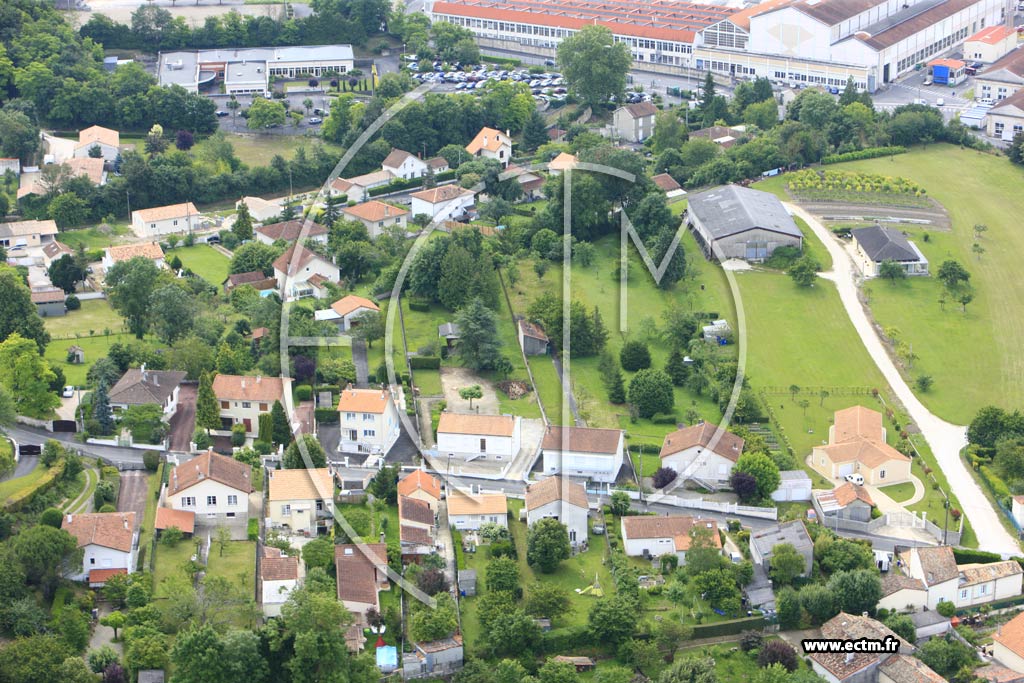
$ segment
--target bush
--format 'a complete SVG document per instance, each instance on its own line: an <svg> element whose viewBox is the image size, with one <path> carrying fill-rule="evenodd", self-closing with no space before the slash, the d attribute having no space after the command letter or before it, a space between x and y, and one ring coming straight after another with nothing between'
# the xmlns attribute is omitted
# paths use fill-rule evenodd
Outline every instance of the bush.
<svg viewBox="0 0 1024 683"><path fill-rule="evenodd" d="M653 474L653 484L656 489L661 489L672 483L677 478L677 472L673 469L669 467L661 467Z"/></svg>
<svg viewBox="0 0 1024 683"><path fill-rule="evenodd" d="M424 312L428 312L430 309L430 305L428 302L418 301L409 301L408 304L410 311Z"/></svg>
<svg viewBox="0 0 1024 683"><path fill-rule="evenodd" d="M40 515L39 522L40 524L50 526L56 528L60 528L62 523L62 511L56 508L48 508Z"/></svg>
<svg viewBox="0 0 1024 683"><path fill-rule="evenodd" d="M246 440L246 429L244 424L240 423L232 424L231 435L231 445L234 447L240 447L244 445Z"/></svg>
<svg viewBox="0 0 1024 683"><path fill-rule="evenodd" d="M338 410L333 408L316 408L314 411L316 421L321 424L337 424L340 420L340 416Z"/></svg>
<svg viewBox="0 0 1024 683"><path fill-rule="evenodd" d="M183 538L184 534L177 526L172 526L163 530L160 535L160 543L169 547L175 547Z"/></svg>
<svg viewBox="0 0 1024 683"><path fill-rule="evenodd" d="M674 391L670 378L661 370L647 369L639 370L629 383L628 397L629 401L635 408L639 417L647 418L657 413L665 413L671 410L674 404Z"/></svg>
<svg viewBox="0 0 1024 683"><path fill-rule="evenodd" d="M950 618L956 613L956 607L953 602L942 600L936 606L936 611L944 617Z"/></svg>
<svg viewBox="0 0 1024 683"><path fill-rule="evenodd" d="M878 147L870 148L839 154L826 155L821 162L825 165L851 161L864 160L892 155L906 153L907 149L901 146L890 146L886 147Z"/></svg>
<svg viewBox="0 0 1024 683"><path fill-rule="evenodd" d="M642 369L649 368L651 364L651 358L649 350L646 344L639 341L631 340L624 344L620 353L620 362L623 369L630 372L634 372Z"/></svg>
<svg viewBox="0 0 1024 683"><path fill-rule="evenodd" d="M73 311L81 309L81 303L78 297L73 294L71 294L66 297L65 301L65 305L68 311Z"/></svg>
<svg viewBox="0 0 1024 683"><path fill-rule="evenodd" d="M204 428L197 428L193 435L192 440L197 449L204 451L210 447L211 443L211 438Z"/></svg>
<svg viewBox="0 0 1024 683"><path fill-rule="evenodd" d="M780 640L771 640L762 645L758 658L758 665L764 669L773 664L781 664L791 673L797 669L799 665L799 661L796 651L787 642Z"/></svg>
<svg viewBox="0 0 1024 683"><path fill-rule="evenodd" d="M311 400L312 396L312 386L303 384L296 386L295 391L295 396L298 401L306 401Z"/></svg>
<svg viewBox="0 0 1024 683"><path fill-rule="evenodd" d="M657 413L650 418L652 423L657 424L666 424L675 425L677 422L677 416L673 413Z"/></svg>
<svg viewBox="0 0 1024 683"><path fill-rule="evenodd" d="M160 454L154 451L148 450L143 453L143 462L146 470L150 472L154 472L157 470L160 460Z"/></svg>
<svg viewBox="0 0 1024 683"><path fill-rule="evenodd" d="M409 358L409 365L413 370L422 369L440 369L440 357L434 356L413 356Z"/></svg>
<svg viewBox="0 0 1024 683"><path fill-rule="evenodd" d="M109 513L116 512L117 510L115 505L111 503L107 503L99 508L98 512L103 513Z"/></svg>
<svg viewBox="0 0 1024 683"><path fill-rule="evenodd" d="M258 520L255 518L249 518L247 525L247 537L249 541L257 541L259 532Z"/></svg>

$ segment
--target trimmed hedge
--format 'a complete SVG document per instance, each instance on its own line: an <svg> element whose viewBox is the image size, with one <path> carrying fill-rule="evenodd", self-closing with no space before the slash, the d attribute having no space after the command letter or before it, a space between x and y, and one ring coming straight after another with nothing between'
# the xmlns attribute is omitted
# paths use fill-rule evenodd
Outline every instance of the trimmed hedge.
<svg viewBox="0 0 1024 683"><path fill-rule="evenodd" d="M312 386L306 384L296 386L295 391L295 396L297 400L302 401L309 401L312 397Z"/></svg>
<svg viewBox="0 0 1024 683"><path fill-rule="evenodd" d="M997 562L1002 560L1002 556L998 554L976 549L962 548L954 547L953 552L957 564L980 563L988 563Z"/></svg>
<svg viewBox="0 0 1024 683"><path fill-rule="evenodd" d="M434 356L411 356L409 359L409 365L413 370L420 369L440 369L440 357Z"/></svg>
<svg viewBox="0 0 1024 683"><path fill-rule="evenodd" d="M594 645L593 638L587 626L583 625L555 629L542 633L539 651L544 654L553 654L569 652L581 648Z"/></svg>
<svg viewBox="0 0 1024 683"><path fill-rule="evenodd" d="M410 311L424 312L428 312L430 309L430 303L421 301L415 301L409 300L408 305Z"/></svg>
<svg viewBox="0 0 1024 683"><path fill-rule="evenodd" d="M405 180L401 179L394 179L389 184L369 189L367 193L370 197L373 197L423 186L423 179L419 177Z"/></svg>
<svg viewBox="0 0 1024 683"><path fill-rule="evenodd" d="M337 424L340 420L340 416L338 410L331 408L316 408L314 411L316 421L321 424Z"/></svg>
<svg viewBox="0 0 1024 683"><path fill-rule="evenodd" d="M870 159L898 154L907 153L907 148L900 146L888 146L880 147L868 148L852 152L828 155L823 158L822 163L824 165L839 163L844 162Z"/></svg>
<svg viewBox="0 0 1024 683"><path fill-rule="evenodd" d="M746 630L758 630L763 628L767 622L763 616L754 616L722 622L708 624L694 625L692 639L706 638L738 634Z"/></svg>
<svg viewBox="0 0 1024 683"><path fill-rule="evenodd" d="M520 66L522 63L521 59L508 57L500 57L487 55L481 57L481 62L499 65L503 65Z"/></svg>
<svg viewBox="0 0 1024 683"><path fill-rule="evenodd" d="M1007 507L1012 495L1006 483L987 465L983 465L979 467L979 472L983 480L988 486L999 503Z"/></svg>
<svg viewBox="0 0 1024 683"><path fill-rule="evenodd" d="M259 534L259 524L257 518L250 518L247 523L247 537L249 541L257 541Z"/></svg>
<svg viewBox="0 0 1024 683"><path fill-rule="evenodd" d="M65 465L64 459L60 459L39 479L27 486L20 489L7 498L3 505L4 510L10 512L16 512L20 510L26 505L32 502L36 496L49 490L58 482L63 474Z"/></svg>

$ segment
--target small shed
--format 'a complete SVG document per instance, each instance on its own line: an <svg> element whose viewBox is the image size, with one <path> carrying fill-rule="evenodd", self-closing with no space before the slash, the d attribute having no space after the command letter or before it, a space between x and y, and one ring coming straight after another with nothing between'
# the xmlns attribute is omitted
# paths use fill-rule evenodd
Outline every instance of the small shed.
<svg viewBox="0 0 1024 683"><path fill-rule="evenodd" d="M73 364L83 364L85 361L85 354L83 348L77 345L73 345L67 348L67 362Z"/></svg>
<svg viewBox="0 0 1024 683"><path fill-rule="evenodd" d="M929 638L941 635L949 631L951 627L951 623L949 618L943 616L934 610L926 610L928 611L917 612L910 615L911 620L914 624L915 628L915 635L918 640Z"/></svg>
<svg viewBox="0 0 1024 683"><path fill-rule="evenodd" d="M931 71L933 80L936 85L940 85L955 86L963 82L966 78L966 63L960 60L945 58L943 59L935 59L928 63L928 66Z"/></svg>
<svg viewBox="0 0 1024 683"><path fill-rule="evenodd" d="M583 656L570 656L558 655L553 658L555 662L562 663L567 663L573 665L578 673L593 670L596 666L594 661L591 658Z"/></svg>
<svg viewBox="0 0 1024 683"><path fill-rule="evenodd" d="M458 571L458 586L462 596L467 597L476 596L476 591L477 577L476 570L470 569Z"/></svg>
<svg viewBox="0 0 1024 683"><path fill-rule="evenodd" d="M518 335L520 345L526 355L543 355L548 353L550 344L548 338L541 327L524 319L519 319L518 324Z"/></svg>
<svg viewBox="0 0 1024 683"><path fill-rule="evenodd" d="M702 326L703 337L705 341L722 344L726 343L732 336L732 331L727 321L723 319L713 321L710 325Z"/></svg>
<svg viewBox="0 0 1024 683"><path fill-rule="evenodd" d="M446 322L438 326L438 336L445 340L448 349L452 349L460 338L460 330L458 324L451 322Z"/></svg>
<svg viewBox="0 0 1024 683"><path fill-rule="evenodd" d="M807 501L811 499L812 482L808 474L802 470L780 471L780 484L778 489L772 493L772 499L777 502L798 501Z"/></svg>
<svg viewBox="0 0 1024 683"><path fill-rule="evenodd" d="M138 683L164 683L165 679L165 674L164 670L156 669L148 669L138 671L137 679Z"/></svg>

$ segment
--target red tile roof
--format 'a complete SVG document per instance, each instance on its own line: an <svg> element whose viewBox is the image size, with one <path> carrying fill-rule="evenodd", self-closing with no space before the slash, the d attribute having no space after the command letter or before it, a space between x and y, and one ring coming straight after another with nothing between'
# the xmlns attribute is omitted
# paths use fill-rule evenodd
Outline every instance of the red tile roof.
<svg viewBox="0 0 1024 683"><path fill-rule="evenodd" d="M259 233L274 241L281 239L291 242L299 238L305 225L309 225L304 236L311 237L327 234L328 229L324 226L312 221L300 220L291 220L265 225L255 228L255 232Z"/></svg>
<svg viewBox="0 0 1024 683"><path fill-rule="evenodd" d="M174 468L169 476L168 491L173 496L204 480L210 479L246 494L253 492L251 466L230 457L219 455L210 450Z"/></svg>
<svg viewBox="0 0 1024 683"><path fill-rule="evenodd" d="M525 496L525 508L530 511L544 506L552 502L560 500L585 510L589 510L589 504L584 486L559 476L552 476L540 481L529 484Z"/></svg>
<svg viewBox="0 0 1024 683"><path fill-rule="evenodd" d="M243 376L219 374L214 379L212 386L214 394L218 400L231 400L265 402L272 402L276 400L284 400L285 387L290 385L290 379L278 377L250 376Z"/></svg>
<svg viewBox="0 0 1024 683"><path fill-rule="evenodd" d="M378 573L385 574L387 567L387 546L383 543L372 543L361 547L353 544L341 544L335 546L335 559L337 583L337 596L339 600L371 604L377 604L378 583L377 578Z"/></svg>
<svg viewBox="0 0 1024 683"><path fill-rule="evenodd" d="M408 496L418 490L422 490L436 500L440 500L441 489L439 480L423 471L424 470L417 469L407 476L398 482L397 489L400 496Z"/></svg>
<svg viewBox="0 0 1024 683"><path fill-rule="evenodd" d="M89 575L88 583L92 586L104 584L113 576L123 574L127 576L128 572L126 568L120 568L116 569L96 569L90 570Z"/></svg>
<svg viewBox="0 0 1024 683"><path fill-rule="evenodd" d="M982 42L989 44L995 44L1017 33L1014 29L1002 24L997 24L985 28L966 39L967 42L973 41Z"/></svg>
<svg viewBox="0 0 1024 683"><path fill-rule="evenodd" d="M163 507L158 507L156 515L154 528L158 530L163 530L172 527L176 527L184 533L193 533L195 524L195 513L190 511L179 510Z"/></svg>
<svg viewBox="0 0 1024 683"><path fill-rule="evenodd" d="M109 513L69 514L63 517L61 527L77 539L79 548L89 545L96 545L124 552L130 552L132 548L132 542L134 534L135 512L113 512Z"/></svg>
<svg viewBox="0 0 1024 683"><path fill-rule="evenodd" d="M712 443L719 428L714 424L706 422L676 431L666 435L660 454L661 458L681 452L695 446L706 448ZM741 456L744 443L743 439L723 429L711 451L734 462Z"/></svg>

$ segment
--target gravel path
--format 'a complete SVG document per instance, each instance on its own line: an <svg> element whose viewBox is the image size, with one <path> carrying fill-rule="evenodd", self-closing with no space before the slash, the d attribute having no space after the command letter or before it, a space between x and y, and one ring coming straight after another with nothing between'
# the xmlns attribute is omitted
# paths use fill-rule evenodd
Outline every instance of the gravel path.
<svg viewBox="0 0 1024 683"><path fill-rule="evenodd" d="M833 259L833 271L830 277L835 283L845 309L867 350L898 398L904 406L928 443L952 490L956 495L976 534L980 548L1008 556L1021 554L1020 546L1001 524L998 515L968 471L960 456L960 451L967 445L966 426L950 424L930 412L913 393L891 360L858 298L855 281L856 273L852 261L827 229L812 215L797 205L786 203L787 208L806 222L825 245Z"/></svg>

